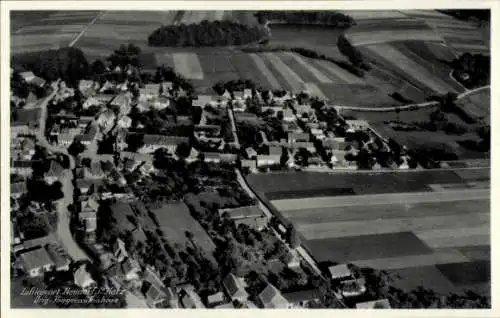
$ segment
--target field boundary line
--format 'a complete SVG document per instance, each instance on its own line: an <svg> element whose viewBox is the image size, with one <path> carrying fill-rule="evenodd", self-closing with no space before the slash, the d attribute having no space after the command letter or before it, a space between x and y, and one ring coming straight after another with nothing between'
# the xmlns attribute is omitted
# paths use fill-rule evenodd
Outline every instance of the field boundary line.
<svg viewBox="0 0 500 318"><path fill-rule="evenodd" d="M68 47L73 47L88 30L97 20L105 14L105 11L101 12L99 12L87 25L72 41L68 44Z"/></svg>

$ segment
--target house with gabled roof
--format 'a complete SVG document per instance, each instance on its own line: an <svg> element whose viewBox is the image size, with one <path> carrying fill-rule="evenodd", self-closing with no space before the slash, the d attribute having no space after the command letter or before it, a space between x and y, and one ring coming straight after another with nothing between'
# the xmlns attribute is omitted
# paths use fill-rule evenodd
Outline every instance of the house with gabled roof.
<svg viewBox="0 0 500 318"><path fill-rule="evenodd" d="M225 277L222 283L228 296L232 301L237 300L242 303L243 303L248 299L249 295L245 289L247 285L244 280L244 278L238 277L231 273Z"/></svg>
<svg viewBox="0 0 500 318"><path fill-rule="evenodd" d="M54 160L51 160L50 166L48 171L44 176L45 181L50 185L59 179L64 171L64 169L60 163Z"/></svg>
<svg viewBox="0 0 500 318"><path fill-rule="evenodd" d="M310 138L310 137L308 133L299 133L289 132L288 135L288 142L291 142L289 143L300 141L305 142L309 142Z"/></svg>
<svg viewBox="0 0 500 318"><path fill-rule="evenodd" d="M137 280L140 278L139 273L140 275L141 269L139 263L135 260L129 257L123 261L122 266L122 270L124 274L127 281Z"/></svg>
<svg viewBox="0 0 500 318"><path fill-rule="evenodd" d="M225 298L223 292L217 292L217 293L209 295L207 298L207 305L211 307L214 307L219 305L225 302Z"/></svg>
<svg viewBox="0 0 500 318"><path fill-rule="evenodd" d="M243 99L251 98L253 97L252 90L250 89L244 89L243 92Z"/></svg>
<svg viewBox="0 0 500 318"><path fill-rule="evenodd" d="M258 155L257 158L257 167L267 167L275 165L280 164L281 156L282 155Z"/></svg>
<svg viewBox="0 0 500 318"><path fill-rule="evenodd" d="M189 138L185 137L175 136L155 135L147 134L143 137L144 146L137 152L144 153L152 153L161 148L167 148L168 152L174 154L176 150L178 145L189 142Z"/></svg>
<svg viewBox="0 0 500 318"><path fill-rule="evenodd" d="M24 268L30 277L35 277L43 275L43 273L49 271L54 265L53 261L45 248L41 247L28 251L20 254L20 258L22 262Z"/></svg>
<svg viewBox="0 0 500 318"><path fill-rule="evenodd" d="M341 281L340 285L340 289L342 296L346 297L353 297L361 295L366 291L366 282L364 277L361 277L361 278L345 280Z"/></svg>
<svg viewBox="0 0 500 318"><path fill-rule="evenodd" d="M244 92L242 91L234 91L233 94L233 98L236 100L244 100Z"/></svg>
<svg viewBox="0 0 500 318"><path fill-rule="evenodd" d="M230 219L239 219L253 217L257 217L262 216L263 212L262 211L258 205L252 205L248 206L245 206L233 208L218 209L218 213L221 218L227 213Z"/></svg>
<svg viewBox="0 0 500 318"><path fill-rule="evenodd" d="M32 171L32 163L34 163L30 160L17 160L11 159L10 169L10 173L13 174L17 174L23 176L27 176L31 175Z"/></svg>
<svg viewBox="0 0 500 318"><path fill-rule="evenodd" d="M128 257L128 253L126 249L125 244L120 238L117 238L112 247L113 251L113 254L117 261L117 262L121 262L120 263Z"/></svg>
<svg viewBox="0 0 500 318"><path fill-rule="evenodd" d="M83 175L85 179L101 179L105 177L105 174L102 168L101 162L99 161L92 161L89 167L84 167L83 171Z"/></svg>
<svg viewBox="0 0 500 318"><path fill-rule="evenodd" d="M295 308L303 308L309 303L319 301L321 297L321 294L319 290L314 288L315 289L310 289L291 292L283 294L283 297Z"/></svg>
<svg viewBox="0 0 500 318"><path fill-rule="evenodd" d="M18 182L10 183L10 194L11 198L17 199L27 192L27 185L25 181L21 181L23 182Z"/></svg>
<svg viewBox="0 0 500 318"><path fill-rule="evenodd" d="M328 267L328 270L330 274L331 279L336 280L348 279L352 278L353 273L347 264L340 264Z"/></svg>
<svg viewBox="0 0 500 318"><path fill-rule="evenodd" d="M69 266L71 262L69 258L62 248L62 247L52 244L46 245L46 249L49 255L53 261L54 263L54 268L58 271L65 271L69 270Z"/></svg>
<svg viewBox="0 0 500 318"><path fill-rule="evenodd" d="M195 289L183 289L181 292L180 301L183 307L183 308L190 309L201 309L206 308L202 301L201 300L200 296L193 290Z"/></svg>
<svg viewBox="0 0 500 318"><path fill-rule="evenodd" d="M260 301L264 308L290 308L290 305L286 298L284 298L280 291L276 287L269 283L264 289L258 296L259 301Z"/></svg>
<svg viewBox="0 0 500 318"><path fill-rule="evenodd" d="M255 159L251 160L249 160L243 159L242 161L241 159L241 164L242 168L248 168L249 170L249 172L254 173L257 171L257 163Z"/></svg>
<svg viewBox="0 0 500 318"><path fill-rule="evenodd" d="M267 216L260 216L258 217L251 217L239 219L236 219L235 222L236 227L237 227L242 224L243 224L258 231L262 231L263 230L267 227L269 220Z"/></svg>

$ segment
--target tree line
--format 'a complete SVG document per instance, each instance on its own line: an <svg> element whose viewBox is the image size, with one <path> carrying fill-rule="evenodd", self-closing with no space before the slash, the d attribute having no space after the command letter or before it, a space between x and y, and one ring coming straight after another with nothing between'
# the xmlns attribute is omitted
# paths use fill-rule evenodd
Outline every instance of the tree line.
<svg viewBox="0 0 500 318"><path fill-rule="evenodd" d="M291 24L320 24L338 27L348 27L355 24L354 18L336 11L307 11L259 11L254 14L260 23L264 23L268 21L274 21L285 22Z"/></svg>
<svg viewBox="0 0 500 318"><path fill-rule="evenodd" d="M252 27L243 24L230 21L202 21L202 23L186 25L184 24L163 26L151 33L148 38L148 44L151 46L168 46L179 47L202 46L216 46L243 45L251 43L260 42L266 34L264 28L257 26Z"/></svg>

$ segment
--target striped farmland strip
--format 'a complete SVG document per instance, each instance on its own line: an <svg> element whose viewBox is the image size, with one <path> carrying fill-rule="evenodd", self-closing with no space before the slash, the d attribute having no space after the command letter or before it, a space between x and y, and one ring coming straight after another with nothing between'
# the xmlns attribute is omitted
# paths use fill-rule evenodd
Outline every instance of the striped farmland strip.
<svg viewBox="0 0 500 318"><path fill-rule="evenodd" d="M249 55L254 62L261 73L266 77L268 82L274 90L275 89L281 89L281 85L268 68L263 60L259 55L252 53L253 54L249 54Z"/></svg>
<svg viewBox="0 0 500 318"><path fill-rule="evenodd" d="M313 74L314 77L321 83L332 83L332 80L326 76L318 69L311 63L310 63L300 56L294 53L290 52L285 52L284 54L291 57L297 62Z"/></svg>
<svg viewBox="0 0 500 318"><path fill-rule="evenodd" d="M489 223L489 213L467 213L469 214L438 216L397 218L372 220L369 222L364 221L330 222L311 224L299 225L298 228L303 235L308 239L314 239L337 238L350 236L373 235L400 232L424 231L434 229L445 229L465 227L479 227Z"/></svg>
<svg viewBox="0 0 500 318"><path fill-rule="evenodd" d="M263 53L265 57L285 79L288 83L294 92L298 92L302 91L303 87L304 81L281 60L277 54L273 53Z"/></svg>
<svg viewBox="0 0 500 318"><path fill-rule="evenodd" d="M432 266L432 265L447 264L469 262L469 259L459 252L455 250L449 250L430 254L418 255L414 255L398 257L384 258L364 260L354 261L352 263L360 267L370 267L376 269L391 270L411 267Z"/></svg>
<svg viewBox="0 0 500 318"><path fill-rule="evenodd" d="M430 247L433 248L447 248L465 246L473 246L490 245L490 234L489 236L490 229L489 225L485 225L477 227L466 227L460 228L460 227L448 229L434 229L423 231L415 232L416 236Z"/></svg>
<svg viewBox="0 0 500 318"><path fill-rule="evenodd" d="M363 82L361 79L352 74L346 70L332 63L327 61L322 60L317 62L327 71L333 76L340 79L341 80L345 83L350 84L362 84Z"/></svg>

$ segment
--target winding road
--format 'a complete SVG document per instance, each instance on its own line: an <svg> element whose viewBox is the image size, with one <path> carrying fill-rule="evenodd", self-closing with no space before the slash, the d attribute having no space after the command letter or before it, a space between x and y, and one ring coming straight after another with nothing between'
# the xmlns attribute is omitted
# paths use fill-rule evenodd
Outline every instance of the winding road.
<svg viewBox="0 0 500 318"><path fill-rule="evenodd" d="M56 153L63 153L69 158L70 164L70 170L65 170L60 180L64 197L56 202L58 217L58 222L56 232L57 239L64 247L68 254L74 261L83 260L90 260L90 257L80 247L76 242L73 237L70 230L70 211L68 211L68 205L73 204L73 194L72 175L71 171L75 168L75 163L73 157L69 155L66 148L54 146L49 143L45 136L45 127L47 116L47 104L56 94L59 81L52 83L54 91L42 101L39 105L41 112L39 120L39 127L37 135L37 140L39 145L46 148L48 151Z"/></svg>

